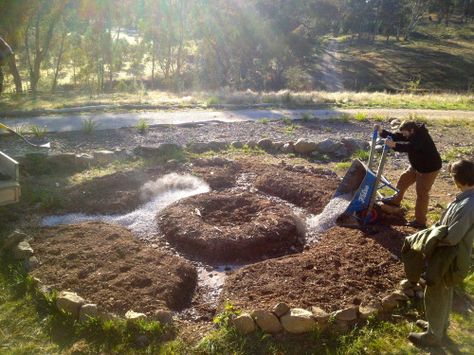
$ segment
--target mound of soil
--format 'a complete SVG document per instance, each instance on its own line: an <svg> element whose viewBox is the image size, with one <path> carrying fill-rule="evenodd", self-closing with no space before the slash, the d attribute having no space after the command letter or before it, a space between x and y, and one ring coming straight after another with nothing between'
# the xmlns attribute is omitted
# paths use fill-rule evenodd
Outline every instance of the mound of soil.
<svg viewBox="0 0 474 355"><path fill-rule="evenodd" d="M255 187L264 192L290 202L309 211L314 214L320 213L328 203L338 186L340 182L337 175L323 172L313 172L306 169L296 170L292 167L275 167L269 171L268 170L258 178L255 183Z"/></svg>
<svg viewBox="0 0 474 355"><path fill-rule="evenodd" d="M71 188L66 192L68 201L64 207L66 212L79 212L91 214L100 213L118 213L130 211L138 207L141 203L139 193L140 187L146 182L132 172L123 173L119 172L113 174L93 179L82 184Z"/></svg>
<svg viewBox="0 0 474 355"><path fill-rule="evenodd" d="M168 255L158 250L148 247L136 240L129 231L121 227L100 222L92 222L82 224L61 226L52 228L43 228L31 243L41 264L32 274L56 290L72 290L90 302L98 304L106 310L123 316L129 310L144 313L152 317L156 310L165 309L180 310L186 307L191 300L197 281L197 270L187 261L176 256Z"/></svg>
<svg viewBox="0 0 474 355"><path fill-rule="evenodd" d="M211 189L216 190L229 188L235 185L236 179L240 170L240 165L234 161L217 157L213 157L215 158L203 159L204 158L196 159L192 162L191 172L200 177L210 185Z"/></svg>
<svg viewBox="0 0 474 355"><path fill-rule="evenodd" d="M233 262L250 261L283 255L289 252L291 246L298 246L298 236L297 221L291 210L287 207L249 193L219 192L210 193L194 196L176 203L163 210L158 216L158 224L166 239L179 250L193 257L210 262Z"/></svg>
<svg viewBox="0 0 474 355"><path fill-rule="evenodd" d="M66 191L65 205L63 211L72 213L101 214L125 213L133 210L146 201L141 200L140 195L140 188L148 181L156 179L159 175L165 172L158 169L149 169L147 170L137 170L124 172L120 172L92 179L78 186L73 186Z"/></svg>
<svg viewBox="0 0 474 355"><path fill-rule="evenodd" d="M243 268L235 272L227 278L221 296L221 304L228 300L234 305L245 310L262 309L270 309L279 302L285 302L294 307L305 307L318 306L327 311L334 311L353 304L369 304L391 292L404 276L403 267L397 255L401 248L406 232L387 228L371 231L370 235L358 229L335 227L325 234L320 242L303 253L260 262Z"/></svg>

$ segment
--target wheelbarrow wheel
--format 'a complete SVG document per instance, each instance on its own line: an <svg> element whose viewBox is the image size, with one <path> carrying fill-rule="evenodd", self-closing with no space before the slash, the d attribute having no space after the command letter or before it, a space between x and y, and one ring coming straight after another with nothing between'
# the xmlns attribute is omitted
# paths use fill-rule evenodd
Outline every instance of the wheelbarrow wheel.
<svg viewBox="0 0 474 355"><path fill-rule="evenodd" d="M374 223L377 221L378 215L377 211L375 209L371 209L373 210L367 216L367 210L364 210L359 213L359 218L366 222L370 224Z"/></svg>

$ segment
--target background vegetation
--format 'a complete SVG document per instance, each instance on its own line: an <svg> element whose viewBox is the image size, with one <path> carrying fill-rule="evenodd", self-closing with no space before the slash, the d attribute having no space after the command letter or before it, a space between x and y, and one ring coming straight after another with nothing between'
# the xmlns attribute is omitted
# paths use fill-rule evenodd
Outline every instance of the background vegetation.
<svg viewBox="0 0 474 355"><path fill-rule="evenodd" d="M181 90L252 90L263 91L324 89L325 55L333 53L327 48L340 49L343 86L349 90L443 90L470 91L474 84L474 25L474 0L326 0L296 1L274 0L100 0L0 0L0 34L12 47L15 52L5 67L5 90L9 93L80 90L90 95L103 92L138 91L145 89Z"/></svg>

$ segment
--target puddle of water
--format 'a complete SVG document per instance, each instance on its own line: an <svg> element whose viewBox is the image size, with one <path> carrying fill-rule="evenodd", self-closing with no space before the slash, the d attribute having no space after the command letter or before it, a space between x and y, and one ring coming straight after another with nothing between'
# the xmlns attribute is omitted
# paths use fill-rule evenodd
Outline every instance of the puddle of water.
<svg viewBox="0 0 474 355"><path fill-rule="evenodd" d="M309 244L316 242L319 235L329 229L336 225L336 221L339 216L346 210L350 203L352 199L352 193L348 193L331 199L324 209L320 214L311 216L307 218L307 228L308 226L306 242Z"/></svg>
<svg viewBox="0 0 474 355"><path fill-rule="evenodd" d="M244 266L245 265L238 265L226 264L224 265L220 265L212 268L208 267L198 267L198 284L203 285L208 288L208 293L207 295L209 303L216 303L222 289L227 276L227 273L235 271Z"/></svg>
<svg viewBox="0 0 474 355"><path fill-rule="evenodd" d="M155 219L157 213L176 201L199 194L205 193L210 191L209 186L202 180L194 176L188 175L180 175L173 173L164 176L153 182L146 183L142 188L140 193L142 198L149 201L132 212L122 215L96 215L72 214L57 216L50 216L43 219L42 223L46 226L55 226L61 224L72 224L90 221L101 221L109 223L121 225L129 229L140 238L145 239L149 239L157 233L157 226Z"/></svg>

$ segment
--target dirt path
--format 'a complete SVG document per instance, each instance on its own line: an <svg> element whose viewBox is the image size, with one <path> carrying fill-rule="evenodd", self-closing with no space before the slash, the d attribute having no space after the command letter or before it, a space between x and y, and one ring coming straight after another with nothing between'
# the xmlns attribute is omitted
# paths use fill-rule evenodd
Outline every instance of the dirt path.
<svg viewBox="0 0 474 355"><path fill-rule="evenodd" d="M83 130L84 119L93 119L97 125L96 130L101 130L134 127L142 120L146 121L148 125L183 125L197 123L226 122L224 123L251 121L257 121L262 119L277 120L285 118L297 119L308 115L315 118L324 119L339 117L345 114L365 113L369 117L378 116L404 118L414 115L431 119L467 119L474 120L474 111L410 109L290 109L245 109L247 110L224 111L191 110L175 111L160 111L113 113L43 116L2 120L11 127L35 125L46 128L48 132L58 132L79 131ZM0 134L5 132L0 130Z"/></svg>
<svg viewBox="0 0 474 355"><path fill-rule="evenodd" d="M338 65L339 61L338 43L335 39L331 39L329 42L322 59L323 75L322 80L325 87L327 91L332 92L336 92L343 91L344 87L342 77L342 73Z"/></svg>

